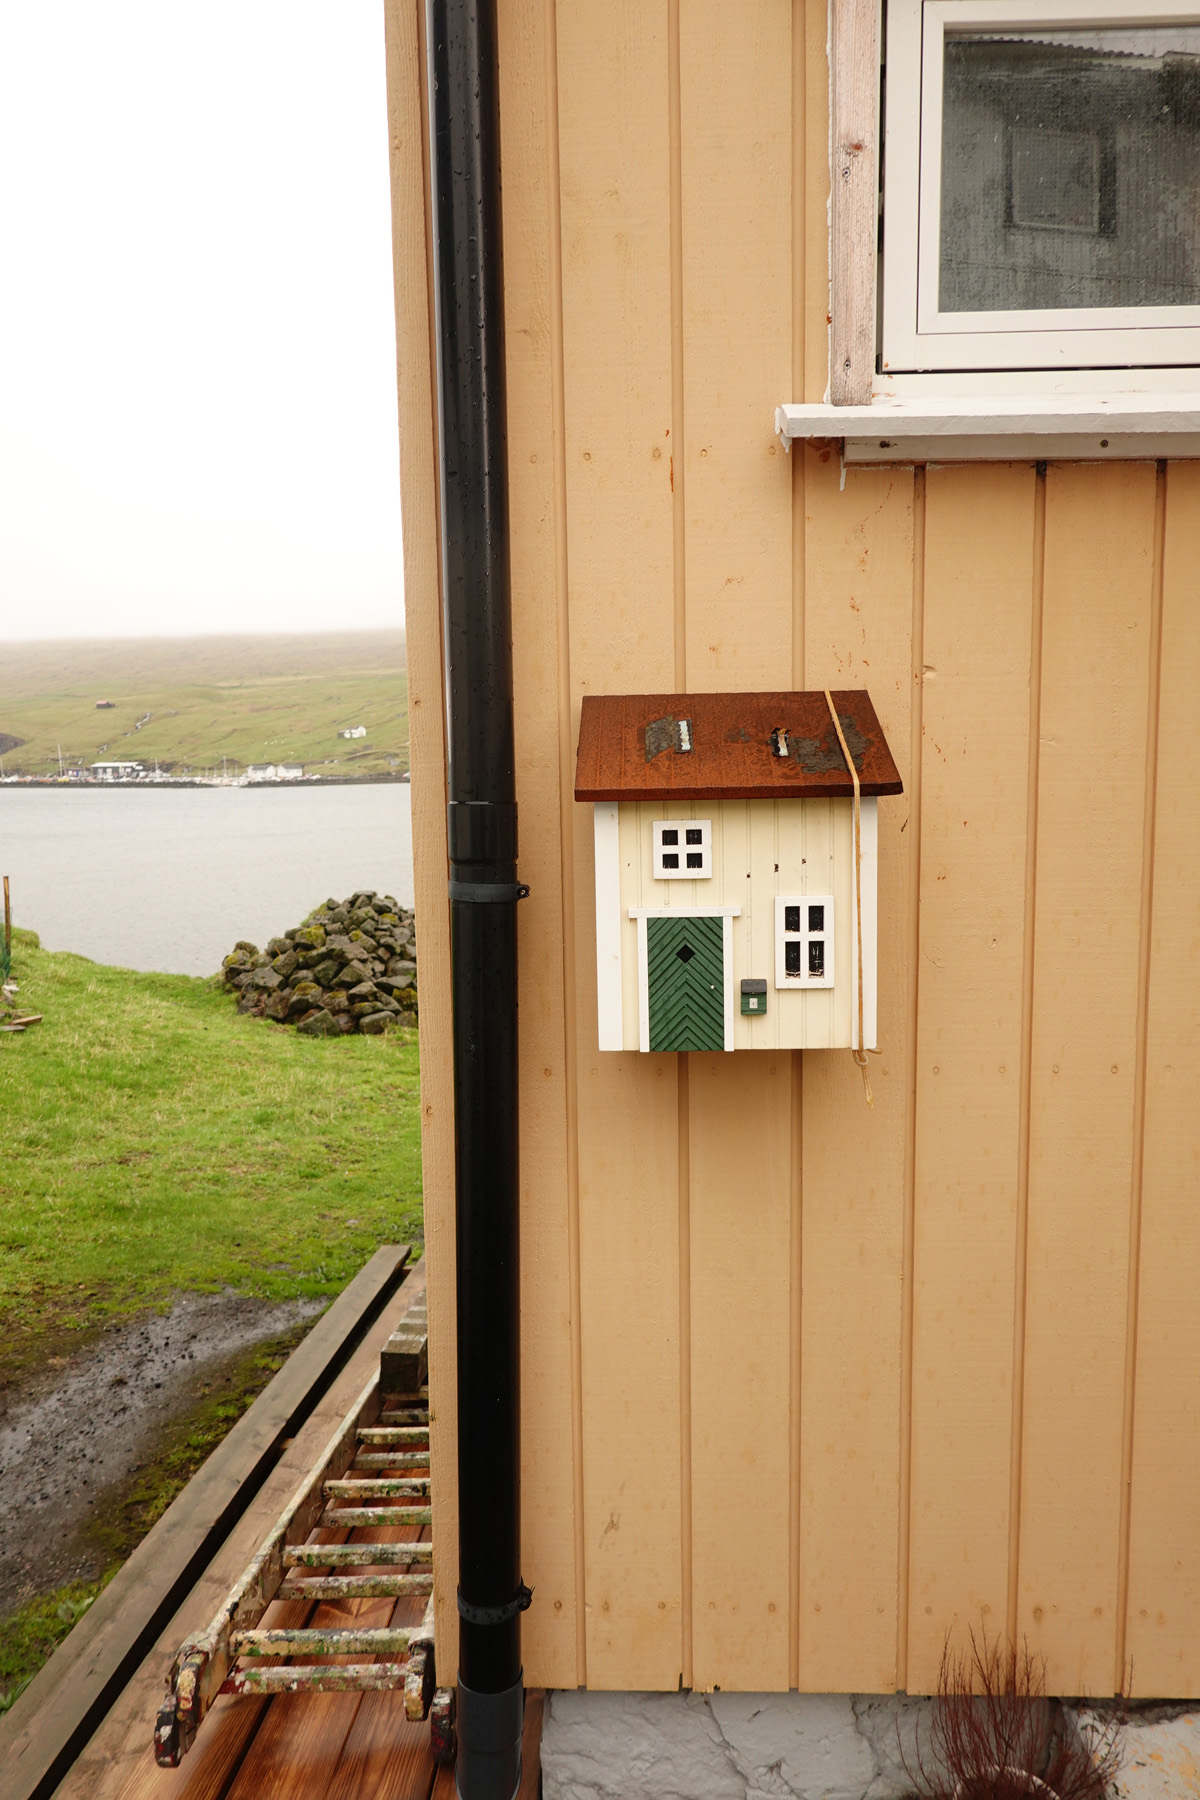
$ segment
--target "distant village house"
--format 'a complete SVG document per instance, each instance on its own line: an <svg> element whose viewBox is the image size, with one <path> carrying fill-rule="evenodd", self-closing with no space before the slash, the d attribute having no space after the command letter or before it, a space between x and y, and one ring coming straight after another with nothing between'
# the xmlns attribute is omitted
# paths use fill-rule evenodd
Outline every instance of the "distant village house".
<svg viewBox="0 0 1200 1800"><path fill-rule="evenodd" d="M366 734L366 726L356 726L358 727L349 728L342 730L338 733L339 737L343 739L354 739L365 738Z"/></svg>
<svg viewBox="0 0 1200 1800"><path fill-rule="evenodd" d="M107 699L102 700L98 700L95 704L97 710L114 709L115 703Z"/></svg>
<svg viewBox="0 0 1200 1800"><path fill-rule="evenodd" d="M246 767L246 780L251 783L286 781L297 781L303 778L303 765L279 763L281 764L251 764Z"/></svg>
<svg viewBox="0 0 1200 1800"><path fill-rule="evenodd" d="M131 779L144 774L144 764L136 761L102 761L91 764L92 778L103 781L114 781Z"/></svg>

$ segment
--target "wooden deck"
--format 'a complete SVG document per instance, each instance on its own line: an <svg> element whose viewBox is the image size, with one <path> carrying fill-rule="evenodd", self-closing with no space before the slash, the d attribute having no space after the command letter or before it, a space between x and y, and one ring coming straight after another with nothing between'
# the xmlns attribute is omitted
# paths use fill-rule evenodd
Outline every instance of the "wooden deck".
<svg viewBox="0 0 1200 1800"><path fill-rule="evenodd" d="M250 1509L203 1572L54 1794L56 1800L433 1800L453 1800L453 1770L433 1763L428 1723L405 1719L403 1691L217 1700L178 1770L159 1769L153 1757L153 1729L171 1659L185 1636L206 1624L379 1364L381 1345L414 1296L401 1290L287 1450ZM419 1625L427 1601L413 1598L276 1602L261 1621L265 1627ZM317 1529L308 1541L399 1543L429 1538L427 1525L347 1530ZM534 1800L538 1793L541 1693L528 1696L525 1767L520 1800ZM7 1784L0 1773L0 1800Z"/></svg>

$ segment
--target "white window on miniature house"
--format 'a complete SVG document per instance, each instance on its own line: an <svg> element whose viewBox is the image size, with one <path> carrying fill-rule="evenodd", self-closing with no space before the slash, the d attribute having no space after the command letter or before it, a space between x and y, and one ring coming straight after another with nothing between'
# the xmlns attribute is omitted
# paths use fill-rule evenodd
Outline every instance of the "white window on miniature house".
<svg viewBox="0 0 1200 1800"><path fill-rule="evenodd" d="M885 87L882 367L885 371L1090 368L1200 363L1200 5L1191 0L948 0L889 0Z"/></svg>
<svg viewBox="0 0 1200 1800"><path fill-rule="evenodd" d="M712 877L711 820L654 821L652 829L654 879L706 879Z"/></svg>
<svg viewBox="0 0 1200 1800"><path fill-rule="evenodd" d="M831 895L777 896L775 903L775 984L777 989L831 988L834 984L834 901Z"/></svg>

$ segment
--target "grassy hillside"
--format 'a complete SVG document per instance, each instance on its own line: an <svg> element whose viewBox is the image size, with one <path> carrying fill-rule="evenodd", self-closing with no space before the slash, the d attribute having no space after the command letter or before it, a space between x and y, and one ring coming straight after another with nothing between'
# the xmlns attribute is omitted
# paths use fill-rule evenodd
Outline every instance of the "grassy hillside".
<svg viewBox="0 0 1200 1800"><path fill-rule="evenodd" d="M398 773L408 768L407 691L403 635L399 631L265 637L83 641L0 644L0 746L14 739L25 740L0 757L5 772L56 773L60 745L66 766L86 766L100 758L175 765L175 772L221 770L224 757L231 772L250 762L299 762L322 775ZM339 739L339 729L366 725L365 739ZM96 710L99 700L112 700L112 709Z"/></svg>
<svg viewBox="0 0 1200 1800"><path fill-rule="evenodd" d="M0 1122L4 1144L0 1209L0 1383L59 1338L178 1290L236 1290L282 1298L337 1292L382 1242L417 1241L421 1231L418 1077L415 1033L318 1039L241 1015L212 979L136 973L41 949L35 934L17 931L13 959L21 1006L45 1017L22 1034L0 1035Z"/></svg>

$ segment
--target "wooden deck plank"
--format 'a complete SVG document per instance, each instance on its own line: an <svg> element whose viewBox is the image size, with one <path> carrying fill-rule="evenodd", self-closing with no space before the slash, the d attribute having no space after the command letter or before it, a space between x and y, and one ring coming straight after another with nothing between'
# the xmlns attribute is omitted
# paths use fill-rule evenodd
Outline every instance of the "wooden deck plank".
<svg viewBox="0 0 1200 1800"><path fill-rule="evenodd" d="M381 1345L425 1284L423 1266L419 1264L375 1323L367 1337L309 1417L260 1490L253 1503L181 1603L55 1791L55 1800L114 1800L131 1780L142 1784L129 1790L129 1800L146 1800L161 1775L169 1785L156 1791L174 1796L182 1792L179 1774L156 1770L151 1747L154 1719L162 1697L164 1678L177 1647L190 1632L203 1627L239 1575L368 1380ZM189 1766L198 1752L198 1745L184 1764Z"/></svg>
<svg viewBox="0 0 1200 1800"><path fill-rule="evenodd" d="M347 1739L327 1800L428 1800L436 1768L431 1756L428 1722L412 1722L405 1718L403 1692L366 1694Z"/></svg>

